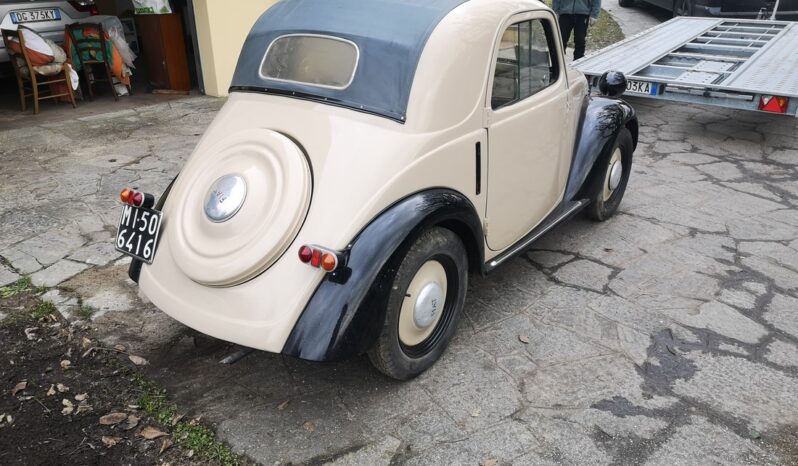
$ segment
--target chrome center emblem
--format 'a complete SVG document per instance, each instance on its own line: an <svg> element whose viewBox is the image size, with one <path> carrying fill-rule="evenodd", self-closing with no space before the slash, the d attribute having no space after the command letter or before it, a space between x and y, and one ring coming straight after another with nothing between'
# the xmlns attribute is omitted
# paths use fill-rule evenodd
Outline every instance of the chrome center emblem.
<svg viewBox="0 0 798 466"><path fill-rule="evenodd" d="M247 189L246 183L243 177L239 175L226 175L215 181L207 194L204 209L206 215L212 222L217 223L225 222L231 218L239 211L243 204L246 197Z"/></svg>

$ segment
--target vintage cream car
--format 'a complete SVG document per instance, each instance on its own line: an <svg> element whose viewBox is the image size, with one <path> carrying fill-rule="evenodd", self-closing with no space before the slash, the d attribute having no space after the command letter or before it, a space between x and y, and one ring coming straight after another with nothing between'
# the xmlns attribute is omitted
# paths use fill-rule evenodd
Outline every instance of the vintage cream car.
<svg viewBox="0 0 798 466"><path fill-rule="evenodd" d="M132 190L123 191L124 209L116 247L136 257L129 275L155 305L184 324L210 336L253 348L322 362L367 352L377 369L396 379L408 379L427 369L441 356L461 319L469 274L485 274L526 248L547 230L582 210L597 221L607 219L616 211L626 188L639 129L632 107L614 97L589 97L586 77L565 65L555 14L540 1L527 0L283 0L261 15L243 46L228 99L178 176L151 210L154 198ZM603 93L617 97L625 88L625 77L613 72L602 79Z"/></svg>

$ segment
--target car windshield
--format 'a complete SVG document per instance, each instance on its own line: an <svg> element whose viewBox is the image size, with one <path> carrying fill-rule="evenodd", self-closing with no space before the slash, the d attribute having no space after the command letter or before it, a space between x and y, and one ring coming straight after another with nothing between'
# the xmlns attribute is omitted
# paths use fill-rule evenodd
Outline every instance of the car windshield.
<svg viewBox="0 0 798 466"><path fill-rule="evenodd" d="M274 40L266 52L261 68L260 73L263 78L300 83L337 89L345 89L353 80L357 65L359 55L357 46L349 41L329 36L311 35L290 35L280 37Z"/></svg>

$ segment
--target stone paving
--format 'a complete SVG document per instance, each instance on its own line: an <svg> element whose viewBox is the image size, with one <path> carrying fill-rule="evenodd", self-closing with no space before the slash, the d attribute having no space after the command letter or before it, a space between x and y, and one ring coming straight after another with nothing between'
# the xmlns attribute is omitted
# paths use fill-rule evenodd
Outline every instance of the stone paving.
<svg viewBox="0 0 798 466"><path fill-rule="evenodd" d="M200 338L138 298L125 273L126 261L113 251L111 240L118 213L117 191L128 184L159 193L175 174L222 102L208 98L195 98L97 117L0 132L0 283L8 284L22 275L53 289L44 295L68 315L81 305L97 309L92 321L110 345L121 341L150 360L150 372L191 415L202 415L233 448L261 463L414 464L477 464L494 459L503 464L794 464L798 459L798 136L798 122L793 118L631 99L642 125L632 178L619 215L602 225L577 218L547 234L530 252L509 262L487 277L472 278L463 322L448 352L431 370L409 383L390 382L375 372L364 358L333 364L315 364L258 352L229 367L216 362L233 349L223 343Z"/></svg>

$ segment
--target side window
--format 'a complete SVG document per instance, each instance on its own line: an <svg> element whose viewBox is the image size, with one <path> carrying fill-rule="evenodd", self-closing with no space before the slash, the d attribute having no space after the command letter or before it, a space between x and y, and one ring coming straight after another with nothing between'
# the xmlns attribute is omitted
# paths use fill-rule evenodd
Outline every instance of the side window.
<svg viewBox="0 0 798 466"><path fill-rule="evenodd" d="M491 104L494 110L522 100L542 90L557 80L558 67L550 22L536 19L513 24L506 29L501 38L494 77Z"/></svg>

